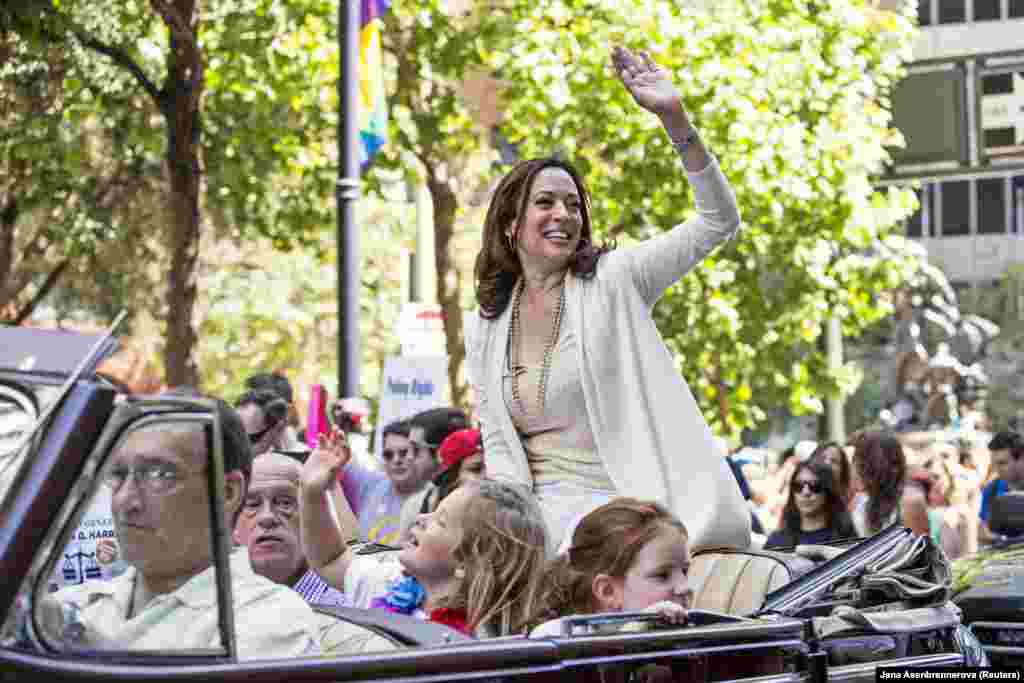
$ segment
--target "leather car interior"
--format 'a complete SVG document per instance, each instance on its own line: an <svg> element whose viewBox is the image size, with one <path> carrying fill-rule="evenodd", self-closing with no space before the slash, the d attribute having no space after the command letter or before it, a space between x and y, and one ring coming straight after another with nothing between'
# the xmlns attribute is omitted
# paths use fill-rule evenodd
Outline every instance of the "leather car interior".
<svg viewBox="0 0 1024 683"><path fill-rule="evenodd" d="M708 549L696 553L691 561L690 581L694 591L693 608L722 612L735 615L748 615L760 608L767 594L786 584L813 568L814 564L811 560L790 554L767 551L721 549Z"/></svg>

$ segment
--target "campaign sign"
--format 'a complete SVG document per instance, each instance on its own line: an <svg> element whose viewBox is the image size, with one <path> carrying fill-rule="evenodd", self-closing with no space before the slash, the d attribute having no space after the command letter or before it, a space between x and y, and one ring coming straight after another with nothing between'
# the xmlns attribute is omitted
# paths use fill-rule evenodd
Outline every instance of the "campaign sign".
<svg viewBox="0 0 1024 683"><path fill-rule="evenodd" d="M127 565L121 558L112 516L110 491L105 487L98 487L79 525L72 533L58 561L49 585L50 591L96 579L108 580L123 572Z"/></svg>
<svg viewBox="0 0 1024 683"><path fill-rule="evenodd" d="M401 357L390 357L385 360L374 446L374 453L379 459L383 448L381 434L384 427L394 421L411 417L421 411L446 405L447 367L448 360L446 356L403 356Z"/></svg>

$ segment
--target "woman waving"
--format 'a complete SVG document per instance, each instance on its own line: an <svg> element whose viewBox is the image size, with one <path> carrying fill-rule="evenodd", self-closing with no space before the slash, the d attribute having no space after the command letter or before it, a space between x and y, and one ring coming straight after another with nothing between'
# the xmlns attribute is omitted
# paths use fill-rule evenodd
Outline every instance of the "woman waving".
<svg viewBox="0 0 1024 683"><path fill-rule="evenodd" d="M651 310L663 291L699 263L704 256L735 233L740 221L733 193L713 157L707 152L667 72L646 56L615 47L611 57L617 76L638 105L659 118L694 188L696 216L661 235L630 248L614 250L594 245L589 197L581 176L568 162L554 158L526 160L516 165L499 184L489 207L475 269L480 320L467 339L468 370L475 389L489 477L528 485L539 498L554 543L570 536L575 521L617 495L656 499L677 515L689 528L693 545L748 545L750 517L729 469L653 321Z"/></svg>

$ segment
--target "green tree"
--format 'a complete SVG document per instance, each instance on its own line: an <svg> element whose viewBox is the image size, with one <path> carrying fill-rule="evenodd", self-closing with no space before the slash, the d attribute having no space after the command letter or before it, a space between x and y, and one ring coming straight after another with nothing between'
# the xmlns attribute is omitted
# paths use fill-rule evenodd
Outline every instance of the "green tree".
<svg viewBox="0 0 1024 683"><path fill-rule="evenodd" d="M29 319L41 304L79 275L98 272L96 264L106 245L118 244L124 258L124 243L140 248L145 245L130 234L132 224L145 224L149 207L137 200L152 187L151 174L146 172L147 159L119 136L123 120L115 115L105 119L88 116L87 90L64 86L72 69L70 56L56 49L35 57L26 43L0 25L0 155L0 322L18 325Z"/></svg>
<svg viewBox="0 0 1024 683"><path fill-rule="evenodd" d="M124 156L135 174L150 178L163 199L164 215L151 222L167 253L164 317L166 326L163 360L169 384L197 384L195 319L200 235L212 223L236 236L264 235L279 249L309 243L316 228L330 220L331 163L324 143L334 115L321 101L337 74L336 56L321 46L331 44L333 3L319 0L226 0L199 5L195 0L12 2L0 9L0 25L32 48L25 61L45 62L50 53L62 53L68 61L60 83L68 98L81 106L74 117L65 108L59 112L71 138L81 139L82 120L96 120L113 135L104 152L115 158ZM58 166L56 174L96 182L94 176L66 164ZM53 187L42 185L43 195Z"/></svg>
<svg viewBox="0 0 1024 683"><path fill-rule="evenodd" d="M456 241L458 222L465 217L472 196L484 193L492 173L489 163L496 157L489 143L489 131L481 126L479 115L465 97L468 79L489 69L486 50L511 48L513 35L509 14L489 11L491 3L477 3L473 12L455 13L441 0L411 0L394 4L386 16L381 41L393 75L388 98L391 142L376 159L367 177L371 190L379 190L382 181L394 178L397 173L425 182L432 199L437 297L443 313L449 364L448 372L453 404L467 404L467 388L460 375L464 357L462 313L465 302L459 275Z"/></svg>
<svg viewBox="0 0 1024 683"><path fill-rule="evenodd" d="M203 289L199 302L201 317L199 355L204 387L217 395L232 397L241 393L245 378L256 369L285 371L297 389L297 397L304 397L310 384L321 383L333 394L337 377L337 354L336 251L327 248L334 238L326 229L321 235L323 249L296 249L284 254L267 248L266 240L250 241L236 247L228 241L207 249L202 268ZM370 199L360 203L361 284L360 321L363 363L361 395L373 398L379 395L380 374L385 356L397 353L398 343L393 326L402 304L402 273L410 240L404 227L410 221L410 206Z"/></svg>
<svg viewBox="0 0 1024 683"><path fill-rule="evenodd" d="M735 188L744 222L741 234L666 293L655 312L659 327L710 422L721 433L733 434L762 420L769 408L785 407L795 414L823 411L822 398L837 391L850 392L856 376L850 367L831 373L818 343L830 315L840 316L845 336L852 337L892 310L885 296L917 267L897 226L915 208L911 192L901 189L874 190L871 181L888 157L886 147L900 140L890 126L890 91L911 51L913 3L905 1L896 12L878 11L866 0L753 0L715 3L715 14L700 14L674 3L557 1L536 4L517 15L517 51L490 55L506 81L504 133L529 157L560 152L578 164L588 180L598 229L622 247L680 222L690 213L690 193L680 163L654 119L634 106L607 66L609 48L616 43L647 50L675 74L689 113Z"/></svg>

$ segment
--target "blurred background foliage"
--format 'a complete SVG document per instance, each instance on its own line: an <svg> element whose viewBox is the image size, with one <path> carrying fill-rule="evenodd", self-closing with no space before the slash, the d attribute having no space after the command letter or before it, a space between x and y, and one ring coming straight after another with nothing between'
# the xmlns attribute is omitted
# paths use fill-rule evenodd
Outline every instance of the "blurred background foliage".
<svg viewBox="0 0 1024 683"><path fill-rule="evenodd" d="M472 308L472 265L489 190L515 158L558 153L579 165L590 186L598 235L624 247L684 220L693 209L685 174L654 118L633 105L607 65L608 49L615 43L646 49L673 73L695 124L734 185L744 220L742 233L669 291L654 310L660 329L716 432L733 436L781 407L795 415L820 413L826 396L853 393L863 374L852 364L829 369L821 339L830 317L839 317L845 338L853 341L892 312L891 293L914 275L920 260L902 236L902 222L916 207L910 190L872 186L901 135L891 127L891 89L909 58L915 13L909 0L896 11L880 11L871 0L724 0L695 8L656 0L575 0L464 2L411 0L393 4L384 29L391 140L364 176L366 195L360 209L363 392L374 399L384 356L399 351L393 325L408 290L408 252L415 248L415 210L406 188L423 183L430 191L439 287L447 311ZM0 10L1 215L9 248L0 243L0 318L8 322L98 324L124 306L132 313L128 344L139 356L140 384L161 382L165 275L166 140L157 105L131 73L87 45L86 35L119 47L154 84L167 72L168 27L140 1L62 2L11 4ZM281 369L305 392L314 381L334 392L336 340L334 187L338 68L336 6L319 0L211 0L201 5L197 24L205 61L201 148L204 169L195 351L203 388L233 398L252 371ZM461 361L461 322L447 330L450 355ZM470 400L453 359L453 397ZM46 291L47 275L61 269Z"/></svg>

